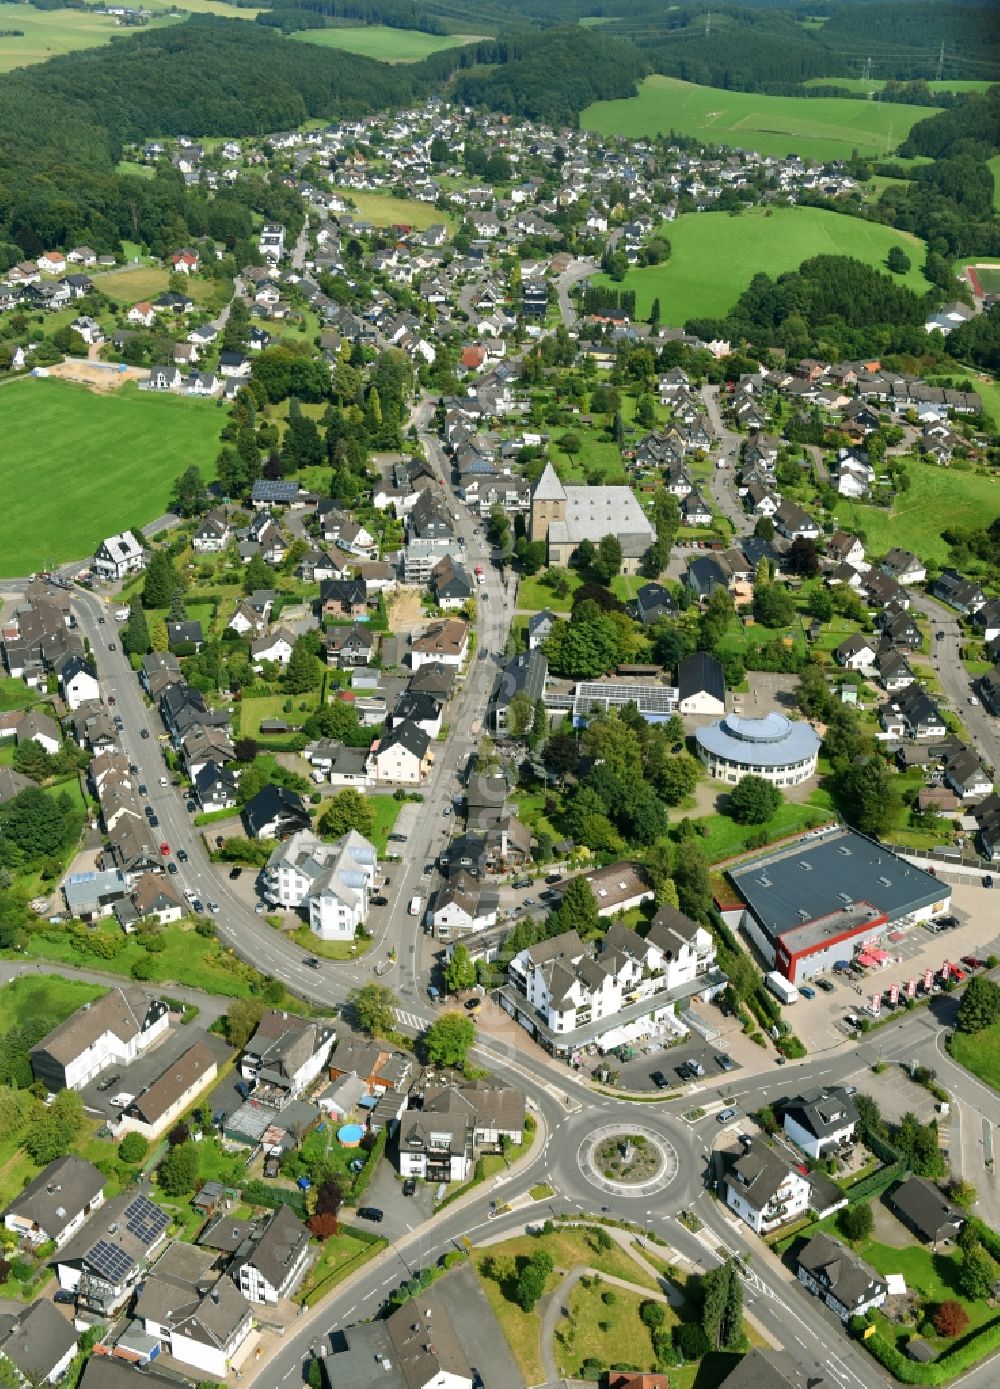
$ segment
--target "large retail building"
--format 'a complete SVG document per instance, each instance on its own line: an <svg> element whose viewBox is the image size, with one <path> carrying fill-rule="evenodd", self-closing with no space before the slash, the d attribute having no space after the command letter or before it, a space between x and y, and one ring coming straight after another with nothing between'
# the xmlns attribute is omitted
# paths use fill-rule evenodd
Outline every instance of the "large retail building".
<svg viewBox="0 0 1000 1389"><path fill-rule="evenodd" d="M795 984L828 970L890 934L947 912L950 905L950 888L931 874L907 862L877 842L845 826L808 833L794 843L730 869L727 876L745 905L723 913L729 924L742 930L759 952L767 968L776 969Z"/></svg>

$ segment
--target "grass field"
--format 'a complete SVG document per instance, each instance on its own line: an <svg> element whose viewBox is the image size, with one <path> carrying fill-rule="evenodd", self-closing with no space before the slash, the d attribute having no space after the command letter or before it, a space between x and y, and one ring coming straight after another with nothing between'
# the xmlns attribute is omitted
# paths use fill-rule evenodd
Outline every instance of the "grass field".
<svg viewBox="0 0 1000 1389"><path fill-rule="evenodd" d="M141 266L133 268L111 271L93 276L95 287L108 296L123 304L131 305L142 300L150 300L168 289L169 273L166 269L153 266Z"/></svg>
<svg viewBox="0 0 1000 1389"><path fill-rule="evenodd" d="M924 261L924 244L914 236L879 224L808 206L770 209L755 209L734 217L722 212L686 213L664 227L664 234L671 243L672 256L665 264L629 271L622 286L636 291L636 317L647 318L653 299L659 297L662 323L681 327L689 317L725 314L759 271L773 275L796 268L805 259L820 254L848 255L882 270L890 247L902 246L916 268ZM920 269L912 268L901 280L919 293L928 286ZM597 276L594 283L612 283L607 277Z"/></svg>
<svg viewBox="0 0 1000 1389"><path fill-rule="evenodd" d="M339 27L298 31L290 35L293 39L315 45L342 49L355 54L390 63L416 62L440 50L463 46L477 41L480 36L465 34L434 35L418 31L376 26L366 26L354 28Z"/></svg>
<svg viewBox="0 0 1000 1389"><path fill-rule="evenodd" d="M944 517L950 526L987 526L1000 512L1000 481L994 478L937 467L929 464L911 463L908 468L911 484L909 491L898 496L892 511L841 499L836 508L837 519L845 527L863 532L869 552L879 556L895 546L912 550L924 560L942 564L948 561L949 547L940 535Z"/></svg>
<svg viewBox="0 0 1000 1389"><path fill-rule="evenodd" d="M103 987L74 979L68 979L55 975L21 975L0 988L0 1036L30 1020L42 1020L47 1031L59 1025L85 1004L102 996L106 991Z"/></svg>
<svg viewBox="0 0 1000 1389"><path fill-rule="evenodd" d="M781 156L793 153L819 160L846 158L856 149L860 155L884 155L904 140L912 124L934 113L936 108L858 101L848 98L776 97L704 87L659 74L645 79L636 97L592 104L581 114L582 127L603 134L619 134L633 138L650 137L673 130L711 143L758 150L764 154Z"/></svg>
<svg viewBox="0 0 1000 1389"><path fill-rule="evenodd" d="M24 954L32 959L72 964L128 977L132 966L138 959L151 960L154 968L153 980L162 983L178 983L228 997L247 997L250 991L245 969L237 960L230 969L228 962L234 957L215 940L198 936L190 926L178 923L163 927L160 934L166 945L162 952L149 955L135 937L129 937L122 952L110 960L81 952L68 935L58 932L33 934Z"/></svg>
<svg viewBox="0 0 1000 1389"><path fill-rule="evenodd" d="M978 268L976 272L983 289L987 294L1000 292L1000 269L988 268Z"/></svg>
<svg viewBox="0 0 1000 1389"><path fill-rule="evenodd" d="M994 204L995 208L1000 209L1000 155L996 155L987 162L994 176Z"/></svg>
<svg viewBox="0 0 1000 1389"><path fill-rule="evenodd" d="M963 1066L995 1090L1000 1091L1000 1023L973 1034L957 1032L952 1034L948 1048L949 1054L954 1061Z"/></svg>
<svg viewBox="0 0 1000 1389"><path fill-rule="evenodd" d="M452 219L433 205L415 200L397 198L387 194L361 193L352 190L349 195L356 207L359 216L378 226L405 224L422 231L433 224L451 224Z"/></svg>
<svg viewBox="0 0 1000 1389"><path fill-rule="evenodd" d="M175 479L191 463L199 464L206 479L213 475L220 423L218 412L206 401L140 393L128 384L116 393L101 395L70 383L28 378L5 387L2 396L7 476L21 481L7 490L4 520L5 542L0 553L0 577L23 575L41 567L88 556L103 537L156 518L164 512Z"/></svg>

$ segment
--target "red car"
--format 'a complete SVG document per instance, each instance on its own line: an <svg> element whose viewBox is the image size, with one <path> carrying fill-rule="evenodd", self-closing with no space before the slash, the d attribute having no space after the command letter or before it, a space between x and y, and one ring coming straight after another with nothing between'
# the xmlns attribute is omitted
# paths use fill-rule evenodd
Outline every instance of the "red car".
<svg viewBox="0 0 1000 1389"><path fill-rule="evenodd" d="M957 966L952 965L951 970L952 978L958 983L964 982L967 976L965 972Z"/></svg>
<svg viewBox="0 0 1000 1389"><path fill-rule="evenodd" d="M966 965L969 969L974 970L982 967L983 962L977 958L970 955L962 956L962 963Z"/></svg>
<svg viewBox="0 0 1000 1389"><path fill-rule="evenodd" d="M159 847L160 854L165 856L170 854L170 847L168 843L162 842Z"/></svg>

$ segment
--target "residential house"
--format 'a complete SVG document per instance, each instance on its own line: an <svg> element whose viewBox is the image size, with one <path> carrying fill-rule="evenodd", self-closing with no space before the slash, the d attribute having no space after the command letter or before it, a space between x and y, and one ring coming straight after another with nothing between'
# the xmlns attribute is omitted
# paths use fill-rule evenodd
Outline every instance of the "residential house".
<svg viewBox="0 0 1000 1389"><path fill-rule="evenodd" d="M915 678L914 674L904 656L894 649L880 649L875 662L875 669L879 682L888 693L894 693L912 684Z"/></svg>
<svg viewBox="0 0 1000 1389"><path fill-rule="evenodd" d="M449 554L445 556L435 565L431 575L431 587L436 604L441 608L447 610L457 610L462 608L473 595L473 583L464 567Z"/></svg>
<svg viewBox="0 0 1000 1389"><path fill-rule="evenodd" d="M164 873L148 872L140 875L136 880L128 901L116 904L115 914L126 933L134 923L148 918L156 920L162 925L177 921L185 914L186 908L180 893Z"/></svg>
<svg viewBox="0 0 1000 1389"><path fill-rule="evenodd" d="M24 1385L56 1384L66 1373L77 1351L78 1339L74 1326L49 1299L39 1298L28 1306L0 1314L0 1362L9 1365Z"/></svg>
<svg viewBox="0 0 1000 1389"><path fill-rule="evenodd" d="M168 644L171 649L182 647L193 647L196 653L204 642L201 621L168 621L166 625Z"/></svg>
<svg viewBox="0 0 1000 1389"><path fill-rule="evenodd" d="M168 1131L197 1098L218 1077L218 1066L214 1053L204 1041L197 1041L174 1060L138 1095L129 1103L123 1112L115 1133L137 1132L152 1142Z"/></svg>
<svg viewBox="0 0 1000 1389"><path fill-rule="evenodd" d="M888 1286L883 1277L839 1241L824 1233L813 1236L798 1254L797 1263L798 1278L809 1291L818 1297L845 1323L853 1316L860 1316L883 1305L888 1294Z"/></svg>
<svg viewBox="0 0 1000 1389"><path fill-rule="evenodd" d="M350 831L334 843L323 842L308 829L300 829L274 850L262 874L263 893L267 900L288 909L300 910L307 913L311 930L322 939L354 940L357 930L367 919L369 901L377 870L377 855L374 846L356 831Z"/></svg>
<svg viewBox="0 0 1000 1389"><path fill-rule="evenodd" d="M742 1356L720 1385L720 1389L829 1389L829 1381L805 1368L787 1351L753 1347ZM631 1386L620 1386L613 1381L608 1389L631 1389Z"/></svg>
<svg viewBox="0 0 1000 1389"><path fill-rule="evenodd" d="M996 664L980 678L977 687L984 707L993 715L1000 715L1000 664Z"/></svg>
<svg viewBox="0 0 1000 1389"><path fill-rule="evenodd" d="M964 615L974 614L986 604L986 597L981 587L977 582L967 579L953 568L949 567L941 571L928 588L932 595Z"/></svg>
<svg viewBox="0 0 1000 1389"><path fill-rule="evenodd" d="M875 665L880 652L877 640L861 632L852 634L837 646L834 652L835 661L846 669L868 673Z"/></svg>
<svg viewBox="0 0 1000 1389"><path fill-rule="evenodd" d="M833 1154L853 1141L858 1115L853 1100L841 1086L809 1091L796 1098L782 1110L783 1130L787 1137L809 1156L816 1159Z"/></svg>
<svg viewBox="0 0 1000 1389"><path fill-rule="evenodd" d="M285 787L269 784L247 802L242 811L243 822L249 837L259 839L283 839L299 830L308 828L310 824L309 811L299 794Z"/></svg>
<svg viewBox="0 0 1000 1389"><path fill-rule="evenodd" d="M123 1308L141 1281L153 1257L165 1239L170 1217L144 1193L133 1186L105 1204L100 1213L91 1217L80 1230L54 1257L60 1290L75 1293L78 1313L89 1313L101 1318L112 1316Z"/></svg>
<svg viewBox="0 0 1000 1389"><path fill-rule="evenodd" d="M61 745L61 735L55 720L39 710L32 710L21 719L15 730L16 741L19 746L30 741L36 742L47 752L51 754L58 752Z"/></svg>
<svg viewBox="0 0 1000 1389"><path fill-rule="evenodd" d="M68 1019L52 1030L31 1049L30 1058L33 1076L50 1090L81 1089L103 1071L113 1066L126 1066L143 1054L166 1033L169 1023L169 1005L134 986L112 988L99 999L82 1007Z"/></svg>
<svg viewBox="0 0 1000 1389"><path fill-rule="evenodd" d="M192 537L192 547L196 553L216 553L225 549L232 536L232 529L227 515L224 510L217 508L206 514L202 519Z"/></svg>
<svg viewBox="0 0 1000 1389"><path fill-rule="evenodd" d="M100 700L100 687L94 663L75 653L69 653L56 667L61 692L69 709L75 711L85 702Z"/></svg>
<svg viewBox="0 0 1000 1389"><path fill-rule="evenodd" d="M487 710L487 722L497 737L513 736L520 737L530 732L534 720L536 704L543 699L547 679L548 665L545 652L537 648L514 656L499 670ZM511 707L515 698L523 707L524 718L522 727L515 727L511 715Z"/></svg>
<svg viewBox="0 0 1000 1389"><path fill-rule="evenodd" d="M679 662L677 671L678 693L678 710L681 714L720 715L725 714L725 682L722 662L706 652L693 652Z"/></svg>
<svg viewBox="0 0 1000 1389"><path fill-rule="evenodd" d="M211 761L206 761L193 776L194 793L203 812L211 812L234 808L237 803L238 780L235 774L218 763Z"/></svg>
<svg viewBox="0 0 1000 1389"><path fill-rule="evenodd" d="M214 1278L215 1251L175 1242L165 1252L139 1286L132 1312L134 1320L154 1345L162 1347L171 1358L197 1372L199 1376L225 1381L253 1328L253 1308L228 1276Z"/></svg>
<svg viewBox="0 0 1000 1389"><path fill-rule="evenodd" d="M780 533L791 540L802 538L817 540L822 532L818 523L795 502L785 498L774 515L775 526Z"/></svg>
<svg viewBox="0 0 1000 1389"><path fill-rule="evenodd" d="M966 1219L964 1213L949 1200L938 1186L930 1180L911 1174L892 1191L888 1198L889 1203L898 1218L923 1242L936 1247L956 1242Z"/></svg>
<svg viewBox="0 0 1000 1389"><path fill-rule="evenodd" d="M101 577L110 581L118 581L131 574L141 571L145 565L145 552L141 542L132 531L126 531L120 534L107 537L102 541L95 552L91 567L93 571Z"/></svg>
<svg viewBox="0 0 1000 1389"><path fill-rule="evenodd" d="M410 662L412 670L418 670L423 664L436 663L460 667L468 656L469 625L460 619L449 618L430 624L420 636L412 639L410 649Z"/></svg>
<svg viewBox="0 0 1000 1389"><path fill-rule="evenodd" d="M498 895L495 890L486 887L470 874L460 871L450 875L434 895L430 906L429 917L435 936L443 941L483 931L497 923Z"/></svg>
<svg viewBox="0 0 1000 1389"><path fill-rule="evenodd" d="M826 555L838 564L846 563L856 570L861 571L865 564L864 548L861 541L856 537L844 531L837 530L826 541Z"/></svg>
<svg viewBox="0 0 1000 1389"><path fill-rule="evenodd" d="M338 1335L338 1344L343 1347L323 1361L329 1385L349 1385L353 1389L455 1389L473 1389L473 1375L444 1304L422 1293L382 1321L367 1322L344 1328Z"/></svg>
<svg viewBox="0 0 1000 1389"><path fill-rule="evenodd" d="M343 669L352 669L368 666L371 661L377 638L367 623L356 623L350 627L334 626L326 631L325 654L327 663Z"/></svg>
<svg viewBox="0 0 1000 1389"><path fill-rule="evenodd" d="M924 582L926 578L926 569L922 561L911 552L897 547L890 550L879 564L881 571L900 584L905 586Z"/></svg>
<svg viewBox="0 0 1000 1389"><path fill-rule="evenodd" d="M731 575L720 559L713 555L704 554L696 557L688 562L682 581L692 592L699 601L707 600L718 589L730 589Z"/></svg>
<svg viewBox="0 0 1000 1389"><path fill-rule="evenodd" d="M764 1235L799 1217L808 1209L810 1202L810 1186L808 1180L791 1162L763 1143L753 1143L728 1169L723 1180L727 1207L735 1212L759 1235Z"/></svg>
<svg viewBox="0 0 1000 1389"><path fill-rule="evenodd" d="M555 614L547 608L531 615L528 620L527 630L529 650L533 650L542 646L551 633L555 624L558 620ZM998 633L1000 633L1000 625L998 625Z"/></svg>
<svg viewBox="0 0 1000 1389"><path fill-rule="evenodd" d="M318 1020L311 1020L282 1010L272 1009L263 1014L240 1059L240 1072L244 1080L252 1083L256 1093L271 1092L285 1101L296 1099L306 1091L320 1075L327 1063L336 1035L332 1027Z"/></svg>
<svg viewBox="0 0 1000 1389"><path fill-rule="evenodd" d="M990 776L986 773L978 756L971 748L966 747L956 752L945 762L944 777L947 784L964 803L979 801L992 793L994 787Z"/></svg>
<svg viewBox="0 0 1000 1389"><path fill-rule="evenodd" d="M411 722L405 720L395 724L393 728L373 745L370 759L376 781L414 785L419 784L428 768L430 740L424 731Z"/></svg>
<svg viewBox="0 0 1000 1389"><path fill-rule="evenodd" d="M321 582L319 600L320 612L322 616L363 616L367 608L367 585L363 579L332 579Z"/></svg>
<svg viewBox="0 0 1000 1389"><path fill-rule="evenodd" d="M267 1219L261 1231L253 1236L250 1248L245 1252L241 1247L231 1272L241 1292L251 1303L271 1305L290 1296L309 1263L310 1232L287 1205L279 1205Z"/></svg>
<svg viewBox="0 0 1000 1389"><path fill-rule="evenodd" d="M75 1155L64 1155L50 1162L3 1210L4 1227L26 1245L35 1246L51 1242L59 1249L80 1229L91 1214L104 1203L105 1176L89 1162Z"/></svg>
<svg viewBox="0 0 1000 1389"><path fill-rule="evenodd" d="M398 1134L401 1176L441 1182L464 1182L470 1177L477 1157L484 1152L498 1152L504 1139L518 1146L522 1144L526 1110L525 1094L512 1088L479 1082L461 1087L443 1086L424 1086L421 1108L408 1107L402 1116Z"/></svg>
<svg viewBox="0 0 1000 1389"><path fill-rule="evenodd" d="M183 676L179 659L175 654L167 652L153 652L143 657L139 673L139 680L144 690L153 700L157 700L164 690L171 684L183 683Z"/></svg>
<svg viewBox="0 0 1000 1389"><path fill-rule="evenodd" d="M254 668L259 671L266 662L286 668L290 662L296 638L294 633L287 627L279 626L266 635L252 642L250 650Z"/></svg>
<svg viewBox="0 0 1000 1389"><path fill-rule="evenodd" d="M670 591L659 583L647 583L638 590L634 603L636 616L641 623L648 626L663 617L673 616L676 612L676 604Z"/></svg>
<svg viewBox="0 0 1000 1389"><path fill-rule="evenodd" d="M890 697L880 711L880 720L887 733L923 739L945 737L946 726L936 704L919 685L914 682Z"/></svg>
<svg viewBox="0 0 1000 1389"><path fill-rule="evenodd" d="M437 739L442 729L443 706L442 701L432 694L407 690L401 696L389 719L390 728L399 722L408 721L414 724L431 739Z"/></svg>
<svg viewBox="0 0 1000 1389"><path fill-rule="evenodd" d="M694 527L703 527L710 526L712 522L712 514L710 508L698 491L693 491L680 501L680 511L682 524Z"/></svg>

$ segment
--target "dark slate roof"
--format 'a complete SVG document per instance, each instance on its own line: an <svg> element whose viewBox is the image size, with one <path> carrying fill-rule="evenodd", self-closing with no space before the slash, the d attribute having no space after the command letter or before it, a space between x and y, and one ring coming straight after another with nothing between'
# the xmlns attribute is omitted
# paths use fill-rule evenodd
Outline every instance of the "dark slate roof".
<svg viewBox="0 0 1000 1389"><path fill-rule="evenodd" d="M822 1139L858 1121L858 1113L852 1099L842 1087L832 1087L808 1092L795 1098L785 1109L784 1113L791 1114L802 1127L808 1129L817 1139Z"/></svg>
<svg viewBox="0 0 1000 1389"><path fill-rule="evenodd" d="M944 1226L949 1228L943 1232L954 1235L964 1222L964 1215L945 1196L938 1186L926 1179L912 1175L894 1190L889 1199L892 1206L901 1213L922 1238L928 1241L935 1241Z"/></svg>
<svg viewBox="0 0 1000 1389"><path fill-rule="evenodd" d="M300 818L304 826L309 824L309 816L308 811L299 794L286 788L268 784L244 806L243 813L247 825L254 833L258 833L261 828L275 818L292 817Z"/></svg>
<svg viewBox="0 0 1000 1389"><path fill-rule="evenodd" d="M695 652L683 658L678 665L677 679L678 683L678 697L681 702L689 696L705 691L723 703L725 699L725 683L723 666L716 658L704 652Z"/></svg>
<svg viewBox="0 0 1000 1389"><path fill-rule="evenodd" d="M282 504L288 504L295 500L300 490L300 484L294 481L259 479L253 483L251 494L251 501Z"/></svg>

